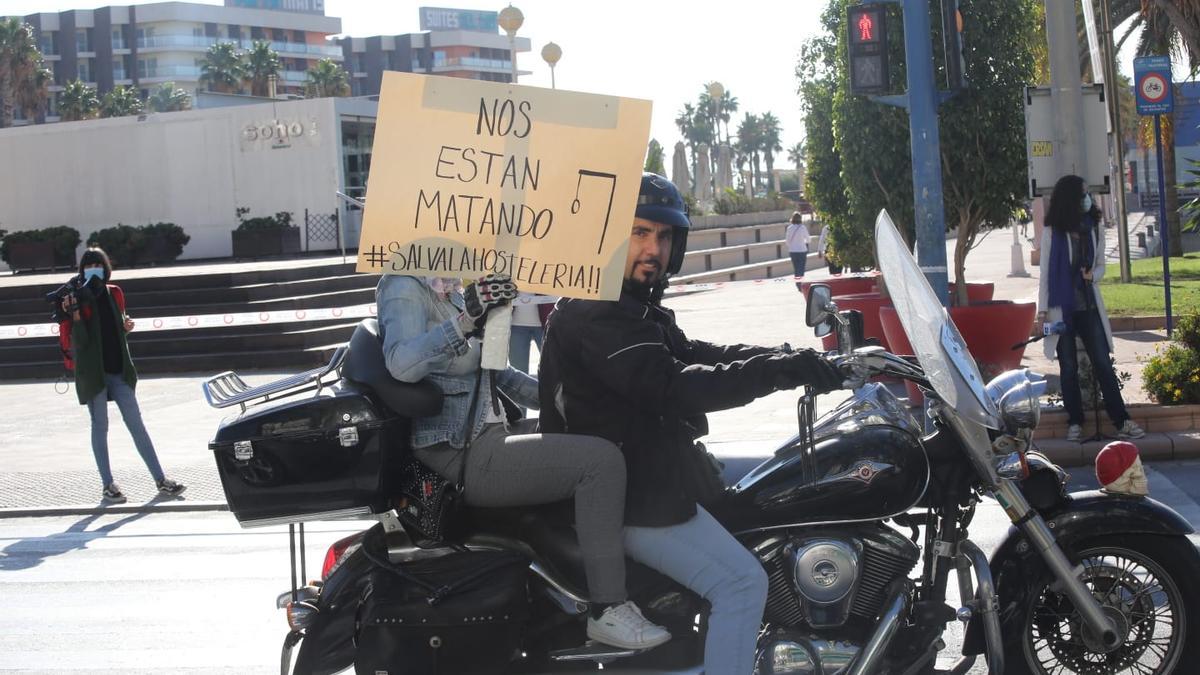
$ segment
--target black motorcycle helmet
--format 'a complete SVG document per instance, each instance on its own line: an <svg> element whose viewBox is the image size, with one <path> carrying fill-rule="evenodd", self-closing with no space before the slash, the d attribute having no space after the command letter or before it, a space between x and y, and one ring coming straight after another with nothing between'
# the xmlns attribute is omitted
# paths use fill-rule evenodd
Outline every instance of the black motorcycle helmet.
<svg viewBox="0 0 1200 675"><path fill-rule="evenodd" d="M673 230L672 246L666 274L671 275L677 274L681 268L686 247L690 223L687 207L679 191L666 177L650 172L643 172L635 213L635 217L671 226Z"/></svg>

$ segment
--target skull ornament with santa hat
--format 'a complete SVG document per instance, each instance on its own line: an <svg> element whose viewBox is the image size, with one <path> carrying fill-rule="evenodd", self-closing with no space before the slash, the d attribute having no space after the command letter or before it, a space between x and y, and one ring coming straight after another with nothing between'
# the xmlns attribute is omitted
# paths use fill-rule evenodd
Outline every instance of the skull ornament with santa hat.
<svg viewBox="0 0 1200 675"><path fill-rule="evenodd" d="M1096 457L1095 464L1096 476L1104 491L1117 494L1140 496L1148 495L1147 478L1139 456L1139 450L1135 444L1125 441L1116 441L1105 446Z"/></svg>

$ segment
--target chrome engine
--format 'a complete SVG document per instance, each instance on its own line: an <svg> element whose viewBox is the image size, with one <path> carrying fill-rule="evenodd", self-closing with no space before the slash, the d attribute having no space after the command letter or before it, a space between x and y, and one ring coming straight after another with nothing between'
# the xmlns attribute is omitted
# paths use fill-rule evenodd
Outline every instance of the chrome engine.
<svg viewBox="0 0 1200 675"><path fill-rule="evenodd" d="M907 576L919 559L919 548L907 538L894 530L881 526L866 526L862 528L822 529L774 537L754 547L771 579L765 619L772 625L787 629L808 628L817 630L839 628L855 617L871 621L876 617L885 601L885 589L895 579Z"/></svg>
<svg viewBox="0 0 1200 675"><path fill-rule="evenodd" d="M754 675L839 675L850 665L861 647L851 643L806 637L795 631L777 630L760 637L756 658Z"/></svg>

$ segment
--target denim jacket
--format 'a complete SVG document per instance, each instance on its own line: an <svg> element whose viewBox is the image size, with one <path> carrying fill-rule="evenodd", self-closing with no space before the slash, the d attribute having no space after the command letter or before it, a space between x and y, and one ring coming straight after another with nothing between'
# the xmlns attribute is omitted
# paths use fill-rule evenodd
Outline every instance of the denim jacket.
<svg viewBox="0 0 1200 675"><path fill-rule="evenodd" d="M482 378L478 377L481 354L479 340L464 338L456 318L464 306L462 294L452 292L443 300L421 278L404 275L384 275L376 287L376 302L386 365L391 375L399 381L414 383L426 379L437 385L445 395L442 410L436 416L412 420L412 443L414 448L423 448L445 442L456 448L465 447L468 416L477 379L479 383L478 399L470 426L472 440L481 433L492 405L490 379L494 374L498 388L518 405L536 409L538 405L538 387L536 379L510 367L503 371L485 371Z"/></svg>

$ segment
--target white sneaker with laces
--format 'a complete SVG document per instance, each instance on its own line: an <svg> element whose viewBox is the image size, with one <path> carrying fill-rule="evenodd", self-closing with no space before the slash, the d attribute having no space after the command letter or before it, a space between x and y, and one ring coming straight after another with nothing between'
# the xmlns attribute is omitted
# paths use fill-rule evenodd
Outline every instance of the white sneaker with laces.
<svg viewBox="0 0 1200 675"><path fill-rule="evenodd" d="M627 601L620 604L611 606L605 610L599 618L588 618L587 635L589 639L620 648L641 650L653 648L665 643L672 638L668 631L644 618L639 610L633 602Z"/></svg>
<svg viewBox="0 0 1200 675"><path fill-rule="evenodd" d="M1065 440L1079 442L1082 436L1082 426L1073 424L1068 426Z"/></svg>
<svg viewBox="0 0 1200 675"><path fill-rule="evenodd" d="M1139 439L1145 436L1145 431L1131 419L1127 419L1117 430L1118 437L1124 439Z"/></svg>

